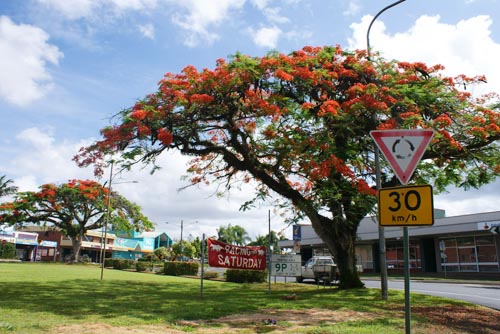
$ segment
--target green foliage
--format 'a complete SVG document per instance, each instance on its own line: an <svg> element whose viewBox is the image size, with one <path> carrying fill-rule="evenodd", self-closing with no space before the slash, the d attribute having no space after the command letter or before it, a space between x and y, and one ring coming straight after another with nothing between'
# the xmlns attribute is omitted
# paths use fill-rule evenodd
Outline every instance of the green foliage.
<svg viewBox="0 0 500 334"><path fill-rule="evenodd" d="M280 252L280 248L278 246L278 241L286 239L284 235L274 232L276 231L271 231L271 244L273 252L274 253L278 253ZM249 246L268 246L269 244L269 233L268 235L262 236L257 236L255 241L248 243Z"/></svg>
<svg viewBox="0 0 500 334"><path fill-rule="evenodd" d="M111 259L113 269L122 270L126 269L130 269L135 268L136 261L129 259Z"/></svg>
<svg viewBox="0 0 500 334"><path fill-rule="evenodd" d="M241 246L245 245L247 241L250 241L248 234L244 228L238 225L232 226L230 223L227 227L221 226L217 229L218 236L218 240L227 243Z"/></svg>
<svg viewBox="0 0 500 334"><path fill-rule="evenodd" d="M179 242L172 245L172 249L171 250L172 254L172 258L177 259L183 259L187 258L189 259L194 257L196 250L194 246L188 241L186 240L181 241L183 242Z"/></svg>
<svg viewBox="0 0 500 334"><path fill-rule="evenodd" d="M156 248L154 251L155 256L161 261L163 261L171 258L171 250L170 250L165 247L158 247L160 248Z"/></svg>
<svg viewBox="0 0 500 334"><path fill-rule="evenodd" d="M214 279L219 277L219 276L218 272L212 271L204 271L203 274L203 278L206 279Z"/></svg>
<svg viewBox="0 0 500 334"><path fill-rule="evenodd" d="M202 259L202 240L197 236L191 243L194 247L195 249L194 258ZM204 248L205 250L205 255L206 253L207 245L207 241L205 240Z"/></svg>
<svg viewBox="0 0 500 334"><path fill-rule="evenodd" d="M140 258L137 259L137 261L146 262L154 262L158 260L157 256L153 253L149 253L144 256Z"/></svg>
<svg viewBox="0 0 500 334"><path fill-rule="evenodd" d="M143 272L147 270L150 266L146 261L137 261L136 264L136 271L141 272Z"/></svg>
<svg viewBox="0 0 500 334"><path fill-rule="evenodd" d="M267 271L243 270L229 269L225 271L226 281L230 282L239 283L262 283L267 281L268 275Z"/></svg>
<svg viewBox="0 0 500 334"><path fill-rule="evenodd" d="M113 266L113 262L115 259L110 258L106 258L104 261L104 267L107 268L112 268Z"/></svg>
<svg viewBox="0 0 500 334"><path fill-rule="evenodd" d="M198 274L199 266L198 262L188 262L168 261L170 262L165 262L164 267L164 271L163 271L165 275L176 276L195 276Z"/></svg>
<svg viewBox="0 0 500 334"><path fill-rule="evenodd" d="M6 243L4 244L0 242L0 258L7 259L12 259L16 258L16 256L15 245L11 243Z"/></svg>
<svg viewBox="0 0 500 334"><path fill-rule="evenodd" d="M11 179L7 179L5 175L1 176L0 177L0 197L6 196L9 195L17 193L18 187L13 185L13 181Z"/></svg>

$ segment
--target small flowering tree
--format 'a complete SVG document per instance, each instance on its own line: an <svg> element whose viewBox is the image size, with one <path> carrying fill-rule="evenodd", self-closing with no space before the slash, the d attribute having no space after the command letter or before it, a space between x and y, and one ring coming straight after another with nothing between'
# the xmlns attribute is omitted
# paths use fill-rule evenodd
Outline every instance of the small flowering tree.
<svg viewBox="0 0 500 334"><path fill-rule="evenodd" d="M99 229L103 227L109 214L109 223L115 230L141 230L145 228L150 228L154 225L141 212L140 207L114 192L110 195L107 189L97 182L89 180L72 180L61 185L49 184L43 184L38 192L21 192L16 194L14 202L0 204L0 222L6 222L12 225L21 225L28 223L47 225L60 229L63 233L71 239L73 251L71 258L71 262L77 262L83 237L88 230Z"/></svg>
<svg viewBox="0 0 500 334"><path fill-rule="evenodd" d="M155 160L164 150L175 149L194 158L188 168L192 184L219 183L226 190L234 189L238 183L253 180L258 183L254 200L243 204L244 209L253 207L255 200L273 198L297 219L308 217L315 231L334 255L340 271L340 288L362 287L355 266L355 246L357 228L362 218L372 212L376 201L374 147L369 131L379 129L434 129L436 133L412 180L416 183L432 183L436 191L444 191L446 186L452 184L463 188L478 187L495 179L500 173L500 149L497 141L500 137L499 99L495 93L475 99L466 89L485 80L483 76L448 78L441 73L442 66L386 60L374 55L369 60L365 51L346 51L338 47L307 47L288 55L273 53L263 57L251 57L237 54L230 61L218 60L215 69L198 70L189 65L179 74L167 73L159 83L159 90L118 114L118 124L102 129L103 139L82 150L75 160L82 166L95 164L97 174L101 173L104 154L120 152L124 168L140 161L156 168ZM382 160L382 180L384 185L394 184L390 168Z"/></svg>

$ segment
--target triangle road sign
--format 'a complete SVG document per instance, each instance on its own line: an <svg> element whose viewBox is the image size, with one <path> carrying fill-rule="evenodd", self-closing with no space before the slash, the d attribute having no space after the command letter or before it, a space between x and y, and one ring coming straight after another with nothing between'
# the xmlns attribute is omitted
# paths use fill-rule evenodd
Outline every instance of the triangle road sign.
<svg viewBox="0 0 500 334"><path fill-rule="evenodd" d="M430 129L414 130L377 130L369 132L371 136L384 156L391 166L402 185L406 185L409 181L417 165L424 153L434 134L434 130Z"/></svg>

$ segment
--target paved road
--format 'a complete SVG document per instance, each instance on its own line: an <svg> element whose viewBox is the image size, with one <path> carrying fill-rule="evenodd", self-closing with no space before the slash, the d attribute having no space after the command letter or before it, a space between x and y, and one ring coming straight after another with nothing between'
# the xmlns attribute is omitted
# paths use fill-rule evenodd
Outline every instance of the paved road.
<svg viewBox="0 0 500 334"><path fill-rule="evenodd" d="M500 310L500 284L493 285L491 284L482 284L464 283L412 280L410 283L410 293L418 293L442 297L467 301L476 304ZM404 290L404 280L388 280L389 289ZM372 279L362 279L367 288L376 288L380 289L380 280ZM276 281L281 282L285 282L285 277L276 277ZM294 278L290 277L286 279L287 282L295 282ZM311 280L303 282L306 284L316 284ZM271 282L275 282L274 275Z"/></svg>
<svg viewBox="0 0 500 334"><path fill-rule="evenodd" d="M481 305L495 309L500 310L500 285L475 284L461 283L435 282L423 281L410 281L410 292L450 298L467 301L476 304ZM389 280L388 283L389 289L404 290L404 281L400 280ZM380 281L374 280L367 280L363 280L367 288L380 288Z"/></svg>

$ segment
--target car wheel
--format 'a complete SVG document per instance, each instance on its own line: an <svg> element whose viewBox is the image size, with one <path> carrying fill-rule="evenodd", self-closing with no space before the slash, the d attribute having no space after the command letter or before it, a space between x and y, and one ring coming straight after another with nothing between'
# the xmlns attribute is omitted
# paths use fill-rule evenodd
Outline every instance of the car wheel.
<svg viewBox="0 0 500 334"><path fill-rule="evenodd" d="M296 277L296 282L298 283L302 283L303 282L303 278L301 277Z"/></svg>

